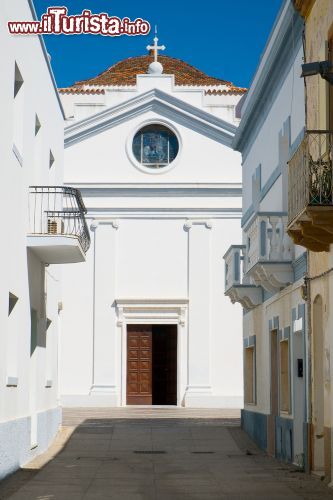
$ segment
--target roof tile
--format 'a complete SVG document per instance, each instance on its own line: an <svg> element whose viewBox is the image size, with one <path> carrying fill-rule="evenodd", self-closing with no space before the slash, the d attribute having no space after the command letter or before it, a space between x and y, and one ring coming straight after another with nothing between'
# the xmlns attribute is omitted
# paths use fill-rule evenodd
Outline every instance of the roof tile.
<svg viewBox="0 0 333 500"><path fill-rule="evenodd" d="M85 87L86 86L136 86L136 75L141 74L146 74L148 69L149 64L153 61L153 55L145 55L143 56L131 57L116 63L106 70L95 77L77 82L72 86L67 89L59 89L61 93L80 93L73 89ZM173 58L169 56L160 55L159 60L163 66L164 70L164 74L175 74L175 82L177 86L219 86L224 85L232 89L232 93L242 93L246 90L234 86L231 82L210 76L187 63L179 59ZM224 93L229 93L226 89ZM87 93L86 91L82 92L81 93Z"/></svg>

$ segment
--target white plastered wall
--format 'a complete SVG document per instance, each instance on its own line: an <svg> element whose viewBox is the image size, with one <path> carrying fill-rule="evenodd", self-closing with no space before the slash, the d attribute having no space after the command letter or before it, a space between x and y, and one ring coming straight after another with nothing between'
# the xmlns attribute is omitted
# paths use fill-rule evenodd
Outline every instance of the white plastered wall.
<svg viewBox="0 0 333 500"><path fill-rule="evenodd" d="M2 76L1 99L2 121L0 144L2 167L0 172L2 191L0 205L3 216L2 223L3 239L0 252L0 328L1 332L0 345L0 478L13 471L33 456L44 451L56 433L60 423L60 410L58 406L57 367L58 318L58 302L60 298L61 268L46 268L26 247L26 236L28 229L28 194L30 185L61 184L63 173L63 118L55 89L52 82L47 60L38 37L10 36L7 31L7 20L32 20L32 13L27 1L14 2L5 0L1 5L0 20L0 33ZM37 310L38 326L38 347L30 357L30 308ZM25 82L17 95L19 101L14 102L14 75L15 61ZM10 315L8 309L9 292L19 298ZM37 113L42 126L35 138L35 117ZM50 148L55 158L54 166L49 170L49 158ZM52 322L45 336L45 326L47 316ZM31 445L37 445L32 451Z"/></svg>

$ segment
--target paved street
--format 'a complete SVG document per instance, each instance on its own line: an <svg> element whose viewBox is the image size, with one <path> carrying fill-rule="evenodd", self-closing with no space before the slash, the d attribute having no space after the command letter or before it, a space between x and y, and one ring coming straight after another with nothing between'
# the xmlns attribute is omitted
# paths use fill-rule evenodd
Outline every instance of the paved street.
<svg viewBox="0 0 333 500"><path fill-rule="evenodd" d="M332 499L333 493L320 480L264 456L240 429L237 413L218 410L154 409L132 409L64 411L64 427L51 450L5 481L0 486L0 499L25 500L99 500L110 499L125 500L154 499L158 500L171 499L244 499L248 500L267 499L271 500L294 499Z"/></svg>

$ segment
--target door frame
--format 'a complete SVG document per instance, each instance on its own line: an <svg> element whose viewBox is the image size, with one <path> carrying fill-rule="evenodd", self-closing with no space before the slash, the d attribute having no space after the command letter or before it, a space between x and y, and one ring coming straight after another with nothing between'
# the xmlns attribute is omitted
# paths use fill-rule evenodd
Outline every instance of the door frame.
<svg viewBox="0 0 333 500"><path fill-rule="evenodd" d="M187 323L188 311L188 299L163 299L159 300L153 299L119 299L115 301L117 316L117 326L119 329L119 333L121 348L121 362L118 371L118 379L120 382L120 406L126 406L127 392L127 325L132 324L166 325L169 324L177 325L177 406L181 406L187 384L188 372L188 327Z"/></svg>

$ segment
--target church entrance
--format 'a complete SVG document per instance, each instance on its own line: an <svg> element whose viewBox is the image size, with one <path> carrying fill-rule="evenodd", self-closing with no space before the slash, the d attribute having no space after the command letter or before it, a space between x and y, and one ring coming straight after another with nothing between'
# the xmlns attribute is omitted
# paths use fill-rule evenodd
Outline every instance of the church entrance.
<svg viewBox="0 0 333 500"><path fill-rule="evenodd" d="M127 325L127 405L177 405L177 325Z"/></svg>

